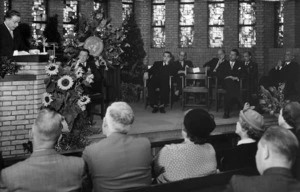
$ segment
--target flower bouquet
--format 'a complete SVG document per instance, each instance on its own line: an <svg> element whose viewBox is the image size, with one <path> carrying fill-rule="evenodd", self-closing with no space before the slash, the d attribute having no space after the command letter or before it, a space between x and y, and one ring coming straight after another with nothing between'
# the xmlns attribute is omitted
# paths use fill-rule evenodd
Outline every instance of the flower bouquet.
<svg viewBox="0 0 300 192"><path fill-rule="evenodd" d="M0 59L0 77L3 78L6 76L4 75L10 74L14 74L18 72L20 70L21 66L16 64L17 63L5 56L1 56Z"/></svg>
<svg viewBox="0 0 300 192"><path fill-rule="evenodd" d="M42 108L45 107L50 108L56 111L62 115L65 119L68 130L60 141L58 145L58 150L66 150L76 148L80 148L84 147L88 143L84 136L86 133L86 129L89 125L86 109L87 104L91 101L89 97L85 92L85 91L90 85L93 81L94 77L89 68L86 72L80 67L75 67L75 69L71 69L71 67L63 67L55 63L50 63L46 68L46 73L48 74L48 78L45 81L46 87L46 91L43 96Z"/></svg>
<svg viewBox="0 0 300 192"><path fill-rule="evenodd" d="M272 115L279 113L281 108L289 101L286 101L284 95L285 83L280 83L282 84L279 84L278 88L274 87L270 87L269 90L265 89L265 87L264 86L260 86L261 91L260 94L261 95L260 104L263 110L270 113Z"/></svg>

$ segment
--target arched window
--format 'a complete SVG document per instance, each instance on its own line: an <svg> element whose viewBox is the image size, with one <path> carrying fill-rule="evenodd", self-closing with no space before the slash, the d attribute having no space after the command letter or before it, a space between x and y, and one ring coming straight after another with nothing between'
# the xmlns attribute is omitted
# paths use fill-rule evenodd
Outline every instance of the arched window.
<svg viewBox="0 0 300 192"><path fill-rule="evenodd" d="M194 8L194 0L180 0L179 13L179 43L180 47L191 47L193 46L194 38L194 23L195 19Z"/></svg>
<svg viewBox="0 0 300 192"><path fill-rule="evenodd" d="M256 19L255 8L256 10L255 0L239 0L239 47L244 48L250 48L256 45L256 30L255 26L256 24Z"/></svg>
<svg viewBox="0 0 300 192"><path fill-rule="evenodd" d="M225 25L224 19L224 15L225 5L224 0L209 0L208 5L208 10L209 14L208 19L208 37L209 35L208 42L208 47L213 48L219 47L223 47L224 37L224 23Z"/></svg>

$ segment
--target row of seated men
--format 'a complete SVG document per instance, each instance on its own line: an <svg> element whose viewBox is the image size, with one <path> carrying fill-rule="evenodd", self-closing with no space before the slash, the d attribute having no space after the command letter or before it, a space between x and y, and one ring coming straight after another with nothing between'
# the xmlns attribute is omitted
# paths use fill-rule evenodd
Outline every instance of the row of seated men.
<svg viewBox="0 0 300 192"><path fill-rule="evenodd" d="M149 140L145 138L130 136L128 133L134 121L134 114L132 109L126 102L115 102L108 107L103 123L103 132L106 138L85 148L82 158L62 156L53 149L62 131L62 115L48 109L41 110L32 127L33 153L29 158L1 171L0 190L5 191L39 192L68 191L80 191L83 187L85 192L92 189L85 186L92 186L93 191L124 191L151 185L152 181L151 167L153 163L155 182L160 183L176 181L188 178L200 177L218 173L216 152L212 145L205 141L216 126L213 116L203 109L195 109L189 110L184 114L182 134L184 142L177 144L165 145L154 159L151 154L151 148ZM239 119L236 126L236 132L241 138L236 147L222 157L223 162L227 164L225 170L231 166L236 169L251 166L256 166L261 176L246 177L242 176L234 176L228 186L227 191L246 191L283 192L300 190L300 182L295 177L300 178L299 140L300 116L300 104L292 101L281 109L278 122L280 126L265 127L263 117L251 108L249 104L245 104L244 109L240 111Z"/></svg>
<svg viewBox="0 0 300 192"><path fill-rule="evenodd" d="M243 82L243 89L247 90L243 100L252 104L253 105L258 105L258 94L259 84L258 65L253 61L251 52L248 51L243 54L243 62L239 58L239 52L235 49L231 50L228 61L226 58L225 50L221 49L218 50L217 57L204 64L203 67L206 68L208 76L217 78L220 85L222 85L226 92L224 100L224 118L228 118L232 107L236 103L240 109L241 108L240 81L242 78ZM181 88L181 82L179 76L184 75L184 71L186 67L194 67L191 61L187 60L187 56L185 52L180 52L178 61L172 63L172 54L166 50L163 55L163 60L155 62L151 68L147 71L146 78L150 80L148 84L150 104L153 108L153 113L160 111L161 113L165 113L165 107L168 103L170 87L169 86L169 77L174 75L177 88ZM286 82L286 98L290 98L297 94L298 72L298 64L293 61L294 57L288 50L285 56L284 62L272 69L269 76L265 82L262 82L263 85L268 87L277 86L280 83ZM175 87L175 95L178 94ZM159 90L159 94L157 94L157 90Z"/></svg>

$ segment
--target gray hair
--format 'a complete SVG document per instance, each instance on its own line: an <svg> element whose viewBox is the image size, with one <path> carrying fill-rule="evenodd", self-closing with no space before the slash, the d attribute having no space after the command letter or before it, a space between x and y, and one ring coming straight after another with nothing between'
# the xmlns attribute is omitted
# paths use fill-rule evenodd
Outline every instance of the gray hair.
<svg viewBox="0 0 300 192"><path fill-rule="evenodd" d="M126 133L128 133L134 121L134 113L131 107L125 102L113 102L108 108L105 116L106 118L108 127L115 132Z"/></svg>
<svg viewBox="0 0 300 192"><path fill-rule="evenodd" d="M290 162L294 162L295 158L296 158L299 145L299 143L295 135L289 130L283 128L279 126L273 126L269 128L268 128L264 134L263 135L260 141L262 144L266 144L270 147L273 152L282 157L287 161Z"/></svg>
<svg viewBox="0 0 300 192"><path fill-rule="evenodd" d="M38 133L37 134L36 136L41 140L44 141L56 141L59 137L61 133L62 129L62 125L63 117L58 113L52 110L45 108L40 111L33 125L34 133Z"/></svg>

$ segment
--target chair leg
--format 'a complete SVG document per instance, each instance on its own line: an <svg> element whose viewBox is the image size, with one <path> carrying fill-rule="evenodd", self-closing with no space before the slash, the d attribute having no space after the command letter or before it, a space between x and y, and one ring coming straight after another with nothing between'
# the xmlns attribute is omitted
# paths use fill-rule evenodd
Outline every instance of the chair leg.
<svg viewBox="0 0 300 192"><path fill-rule="evenodd" d="M182 110L184 110L185 102L185 93L183 91L182 96Z"/></svg>
<svg viewBox="0 0 300 192"><path fill-rule="evenodd" d="M219 105L218 107L219 103L219 95L217 91L216 96L216 112L218 112L218 109Z"/></svg>
<svg viewBox="0 0 300 192"><path fill-rule="evenodd" d="M104 98L102 98L101 101L101 119L103 119L105 115L105 111L106 113L105 108Z"/></svg>

